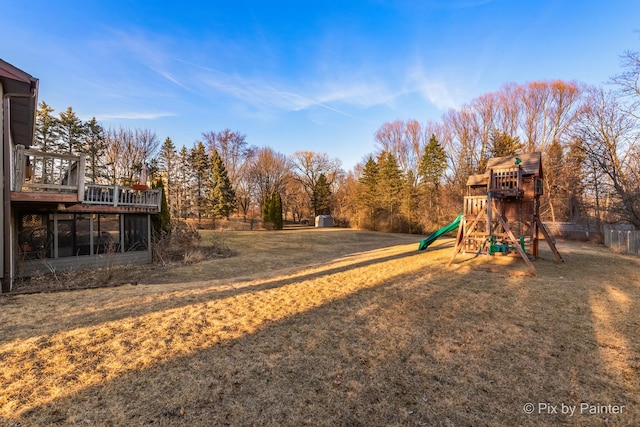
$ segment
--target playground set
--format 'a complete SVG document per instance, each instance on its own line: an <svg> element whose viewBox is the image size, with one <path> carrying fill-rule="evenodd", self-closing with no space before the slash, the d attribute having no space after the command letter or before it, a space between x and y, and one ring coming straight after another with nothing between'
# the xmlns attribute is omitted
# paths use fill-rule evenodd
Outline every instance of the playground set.
<svg viewBox="0 0 640 427"><path fill-rule="evenodd" d="M541 153L535 152L512 156L489 158L485 174L469 176L467 183L467 194L464 198L463 212L450 224L438 230L420 242L418 250L423 250L445 233L452 232L457 229L455 248L448 265L452 263L459 253L469 253L491 255L499 254L508 255L520 255L533 274L537 272L531 260L538 258L539 242L539 235L542 234L557 262L564 262L551 236L539 217L540 197L543 193L543 175Z"/></svg>

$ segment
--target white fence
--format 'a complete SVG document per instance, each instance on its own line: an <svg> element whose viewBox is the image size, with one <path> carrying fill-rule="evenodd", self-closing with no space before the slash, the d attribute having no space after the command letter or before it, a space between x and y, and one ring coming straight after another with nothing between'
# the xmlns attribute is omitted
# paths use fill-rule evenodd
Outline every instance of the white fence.
<svg viewBox="0 0 640 427"><path fill-rule="evenodd" d="M640 255L640 231L634 230L619 230L612 229L604 231L604 242L606 246L616 251L623 253L635 255Z"/></svg>

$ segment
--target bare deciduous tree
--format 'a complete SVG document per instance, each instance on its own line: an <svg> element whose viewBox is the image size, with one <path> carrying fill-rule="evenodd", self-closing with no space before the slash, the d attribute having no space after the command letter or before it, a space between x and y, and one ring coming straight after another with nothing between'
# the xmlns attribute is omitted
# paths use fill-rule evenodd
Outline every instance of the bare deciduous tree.
<svg viewBox="0 0 640 427"><path fill-rule="evenodd" d="M604 91L601 87L590 89L579 116L579 120L574 132L575 139L579 140L590 164L595 167L595 172L604 174L595 181L600 188L593 189L598 199L603 193L612 196L616 203L610 207L618 219L630 222L640 229L640 180L638 180L637 162L639 133L637 121L623 109L613 93Z"/></svg>
<svg viewBox="0 0 640 427"><path fill-rule="evenodd" d="M341 161L336 158L331 158L325 153L317 153L309 151L299 151L294 153L290 157L290 162L294 172L292 178L300 183L303 189L306 193L315 217L318 213L318 202L314 197L320 177L323 175L330 186L336 178L341 172Z"/></svg>
<svg viewBox="0 0 640 427"><path fill-rule="evenodd" d="M640 52L627 50L622 56L621 63L624 70L612 78L611 82L618 86L619 92L625 99L629 101L627 111L635 117L640 119Z"/></svg>
<svg viewBox="0 0 640 427"><path fill-rule="evenodd" d="M254 186L259 204L262 205L268 196L275 192L284 193L286 180L290 177L290 169L287 157L269 147L263 147L256 150L256 154L252 163L250 173Z"/></svg>

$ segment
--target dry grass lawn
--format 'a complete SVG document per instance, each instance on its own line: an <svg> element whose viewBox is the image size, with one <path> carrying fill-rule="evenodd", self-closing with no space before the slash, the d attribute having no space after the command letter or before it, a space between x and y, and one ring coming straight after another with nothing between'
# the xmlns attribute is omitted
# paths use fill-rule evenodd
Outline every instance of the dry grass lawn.
<svg viewBox="0 0 640 427"><path fill-rule="evenodd" d="M452 251L451 239L440 239L426 252L416 252L419 237L344 230L303 230L272 232L228 232L224 242L239 255L151 273L139 284L111 288L0 297L0 424L12 426L70 425L263 426L439 426L640 425L640 259L611 253L603 247L581 243L559 242L566 264L555 264L549 251L535 263L539 275L529 278L513 272L525 269L523 261L507 256L456 261L457 269L444 266ZM480 267L489 264L500 267L496 273Z"/></svg>

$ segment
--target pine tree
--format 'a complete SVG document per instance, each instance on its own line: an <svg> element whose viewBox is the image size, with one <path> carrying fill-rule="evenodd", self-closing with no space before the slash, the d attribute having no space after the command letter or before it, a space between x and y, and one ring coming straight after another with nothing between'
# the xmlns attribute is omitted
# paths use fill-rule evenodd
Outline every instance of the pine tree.
<svg viewBox="0 0 640 427"><path fill-rule="evenodd" d="M205 150L204 144L200 141L189 153L189 162L190 168L195 184L195 194L198 223L201 223L202 214L206 212L207 204L207 197L206 199L209 170L210 172L209 163L210 160Z"/></svg>
<svg viewBox="0 0 640 427"><path fill-rule="evenodd" d="M271 196L269 195L264 199L262 207L262 213L263 227L268 228L269 220L270 219L272 215L270 210L272 206L271 203Z"/></svg>
<svg viewBox="0 0 640 427"><path fill-rule="evenodd" d="M273 194L269 194L265 199L263 203L262 215L263 219L263 225L266 229L275 228L274 219L274 215L275 201L273 197Z"/></svg>
<svg viewBox="0 0 640 427"><path fill-rule="evenodd" d="M398 214L399 208L401 201L401 195L404 177L396 158L391 152L386 152L381 154L378 163L379 170L378 177L378 191L382 206L390 214L391 231L395 231L395 220Z"/></svg>
<svg viewBox="0 0 640 427"><path fill-rule="evenodd" d="M273 198L274 199L273 204L273 218L274 228L278 230L283 229L283 212L282 201L280 193L276 192Z"/></svg>
<svg viewBox="0 0 640 427"><path fill-rule="evenodd" d="M437 187L441 180L447 167L447 161L445 151L433 133L427 145L425 145L421 161L419 165L418 172L419 177L422 183L432 187Z"/></svg>
<svg viewBox="0 0 640 427"><path fill-rule="evenodd" d="M279 192L274 192L265 198L263 206L263 226L268 229L283 229L283 220L282 201Z"/></svg>
<svg viewBox="0 0 640 427"><path fill-rule="evenodd" d="M160 235L167 234L171 233L171 216L168 205L167 200L166 194L163 183L162 179L158 179L153 182L152 188L157 189L162 189L161 194L162 199L161 202L161 209L159 213L152 216L152 225L155 232Z"/></svg>
<svg viewBox="0 0 640 427"><path fill-rule="evenodd" d="M176 188L176 172L178 160L178 154L171 138L167 137L162 146L158 158L158 166L159 172L166 184L165 189L167 194L167 198L171 213L176 216L178 211L177 205Z"/></svg>
<svg viewBox="0 0 640 427"><path fill-rule="evenodd" d="M362 176L358 179L357 196L358 204L366 210L368 218L371 222L371 226L374 231L376 230L376 223L377 215L380 204L378 193L378 185L379 177L378 166L374 159L370 156L363 169Z"/></svg>
<svg viewBox="0 0 640 427"><path fill-rule="evenodd" d="M59 136L59 120L53 115L54 109L43 101L38 104L38 108L36 114L36 123L34 139L37 147L42 151L47 152L52 151Z"/></svg>
<svg viewBox="0 0 640 427"><path fill-rule="evenodd" d="M34 140L38 148L42 151L46 152L55 151L55 146L59 138L60 132L60 124L58 119L52 114L55 110L43 101L39 105L36 115L36 122ZM45 183L48 183L49 173L53 168L52 159L44 158L41 165L34 165L34 167L42 167L41 173Z"/></svg>
<svg viewBox="0 0 640 427"><path fill-rule="evenodd" d="M432 134L428 143L424 148L423 155L420 163L418 172L420 179L422 189L422 193L426 197L426 201L430 215L431 211L435 210L436 223L439 223L441 210L439 195L440 191L439 186L447 167L447 162L445 150L440 144L436 137Z"/></svg>
<svg viewBox="0 0 640 427"><path fill-rule="evenodd" d="M86 170L86 175L92 184L98 183L100 179L106 176L105 167L103 160L107 146L103 130L94 117L86 124L86 131L84 141L79 147L79 152L86 155L88 162Z"/></svg>
<svg viewBox="0 0 640 427"><path fill-rule="evenodd" d="M519 135L514 137L501 130L493 129L491 133L490 140L491 145L490 152L490 157L500 157L517 155L522 150L524 146L520 141Z"/></svg>
<svg viewBox="0 0 640 427"><path fill-rule="evenodd" d="M86 127L78 117L71 107L68 107L66 111L62 112L59 119L60 138L58 144L58 150L63 153L73 154L79 152L83 138L86 133Z"/></svg>
<svg viewBox="0 0 640 427"><path fill-rule="evenodd" d="M408 226L408 232L412 233L416 231L415 226L417 223L417 216L416 214L418 210L419 194L418 187L414 184L416 181L414 173L412 170L408 170L407 172L402 191L402 198L401 211L407 220Z"/></svg>
<svg viewBox="0 0 640 427"><path fill-rule="evenodd" d="M189 157L189 153L186 147L184 145L178 153L178 162L176 174L177 177L176 182L176 193L175 202L176 212L179 217L186 219L189 215L191 210L189 192L190 194L190 175L189 166L190 162Z"/></svg>
<svg viewBox="0 0 640 427"><path fill-rule="evenodd" d="M212 183L210 197L211 208L214 215L220 215L229 218L230 213L236 209L236 197L225 167L215 147L212 152L211 163L211 179Z"/></svg>
<svg viewBox="0 0 640 427"><path fill-rule="evenodd" d="M313 191L312 200L313 205L315 208L315 215L329 215L331 212L331 201L332 195L331 191L330 186L324 174L320 174Z"/></svg>

